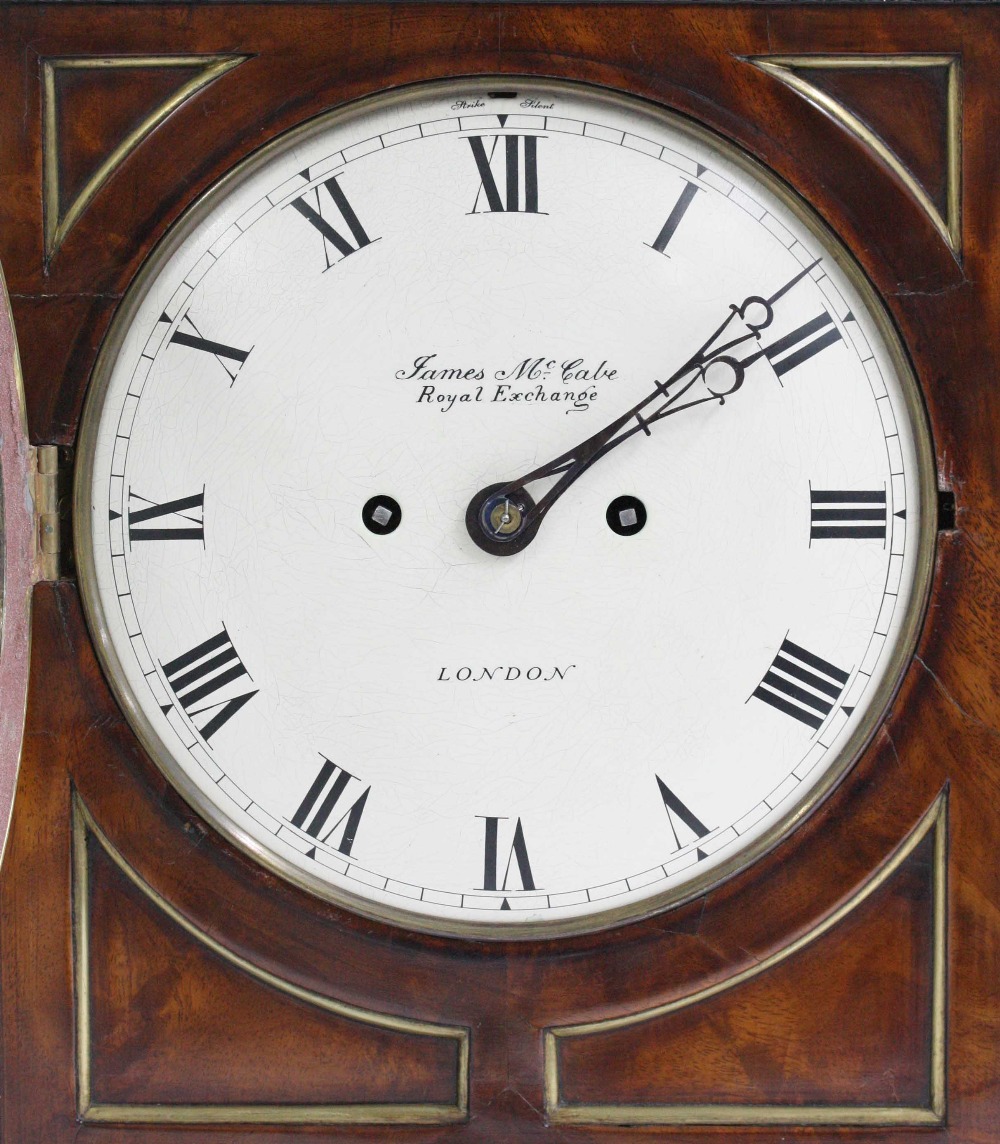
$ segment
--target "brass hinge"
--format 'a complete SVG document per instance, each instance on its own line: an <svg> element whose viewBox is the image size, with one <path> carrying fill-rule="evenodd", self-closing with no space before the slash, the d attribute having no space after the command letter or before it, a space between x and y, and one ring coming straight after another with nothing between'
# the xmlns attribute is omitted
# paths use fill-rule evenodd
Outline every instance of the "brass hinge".
<svg viewBox="0 0 1000 1144"><path fill-rule="evenodd" d="M35 578L39 581L55 581L71 574L70 548L67 542L69 535L69 489L71 485L72 455L70 450L52 445L40 445L33 448L35 460L34 487L34 499L36 523L36 561Z"/></svg>

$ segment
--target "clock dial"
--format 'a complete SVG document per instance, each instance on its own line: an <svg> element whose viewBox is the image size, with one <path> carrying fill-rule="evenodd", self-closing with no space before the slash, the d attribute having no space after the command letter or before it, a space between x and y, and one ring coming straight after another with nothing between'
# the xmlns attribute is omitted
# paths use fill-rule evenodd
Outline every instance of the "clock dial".
<svg viewBox="0 0 1000 1144"><path fill-rule="evenodd" d="M192 804L239 845L290 879L362 912L432 931L513 937L599 928L691 895L757 857L826 793L868 740L912 649L930 569L932 463L917 390L884 313L841 247L778 182L712 135L647 105L575 85L506 79L423 86L340 110L267 147L209 193L172 234L131 291L104 350L86 415L78 513L86 603L110 676L146 747Z"/></svg>

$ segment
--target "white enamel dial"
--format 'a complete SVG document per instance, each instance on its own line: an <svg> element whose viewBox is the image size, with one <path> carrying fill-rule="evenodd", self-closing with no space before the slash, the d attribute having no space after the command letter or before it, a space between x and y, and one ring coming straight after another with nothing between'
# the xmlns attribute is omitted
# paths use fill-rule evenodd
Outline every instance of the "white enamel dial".
<svg viewBox="0 0 1000 1144"><path fill-rule="evenodd" d="M130 293L105 348L86 414L78 520L87 608L110 676L146 747L190 802L227 836L288 878L361 912L437 932L519 937L599 928L691 895L751 861L785 832L839 779L871 735L912 649L929 570L931 463L917 390L877 299L837 243L778 182L709 134L644 104L579 86L503 79L422 86L346 108L277 142L211 190L169 238Z"/></svg>

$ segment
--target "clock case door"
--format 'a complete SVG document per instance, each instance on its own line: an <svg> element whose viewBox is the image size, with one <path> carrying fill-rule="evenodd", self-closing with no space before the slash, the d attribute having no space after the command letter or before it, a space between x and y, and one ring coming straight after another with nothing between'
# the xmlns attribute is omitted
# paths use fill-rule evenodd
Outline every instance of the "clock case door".
<svg viewBox="0 0 1000 1144"><path fill-rule="evenodd" d="M43 499L35 496L52 492L50 483L36 477L39 456L45 467L52 467L54 450L38 453L29 446L19 358L5 279L0 269L0 858L4 851L11 814L21 751L28 673L31 587L45 559L39 552L36 503L41 507Z"/></svg>
<svg viewBox="0 0 1000 1144"><path fill-rule="evenodd" d="M320 1140L508 1140L869 1138L890 1127L893 1140L989 1141L1000 1118L995 832L999 559L993 537L997 495L996 298L988 255L997 200L993 138L1000 14L984 8L674 6L65 6L0 7L0 50L9 82L0 95L8 211L0 236L23 358L31 442L58 446L65 481L94 358L123 293L156 242L202 191L257 146L322 110L383 88L454 74L552 75L604 84L673 107L733 139L793 184L853 249L897 324L924 389L942 485L936 580L920 645L884 724L857 764L821 807L769 855L697 900L617 930L554 941L487 943L414 935L348 914L284 883L229 846L190 810L150 762L113 698L86 629L67 537L34 592L31 679L21 781L2 878L3 1139L11 1141Z"/></svg>

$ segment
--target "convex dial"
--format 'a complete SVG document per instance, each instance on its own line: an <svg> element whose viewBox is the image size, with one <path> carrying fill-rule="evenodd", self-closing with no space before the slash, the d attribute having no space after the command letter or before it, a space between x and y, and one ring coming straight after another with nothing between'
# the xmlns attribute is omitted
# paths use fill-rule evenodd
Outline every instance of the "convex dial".
<svg viewBox="0 0 1000 1144"><path fill-rule="evenodd" d="M436 932L520 937L598 928L678 902L754 860L831 788L871 736L912 650L930 569L931 458L916 385L878 300L837 240L776 179L711 133L644 103L569 84L506 80L429 85L357 103L307 125L254 156L197 203L140 275L108 337L86 413L78 513L86 602L112 682L148 750L196 809L258 860L299 884L365 914Z"/></svg>

